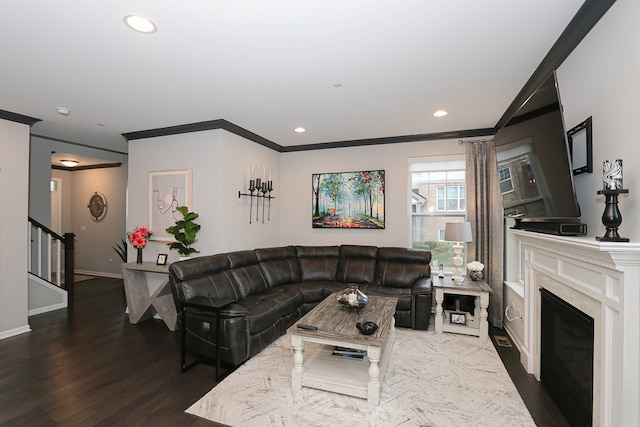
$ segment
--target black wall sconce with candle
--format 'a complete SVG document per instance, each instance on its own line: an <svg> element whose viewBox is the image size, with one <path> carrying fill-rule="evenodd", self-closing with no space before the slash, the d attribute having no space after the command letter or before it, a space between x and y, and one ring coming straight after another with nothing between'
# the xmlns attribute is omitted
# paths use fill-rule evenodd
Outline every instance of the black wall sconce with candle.
<svg viewBox="0 0 640 427"><path fill-rule="evenodd" d="M270 221L271 199L276 199L270 193L274 191L272 177L270 168L268 179L263 175L263 178L260 177L254 178L254 167L252 164L251 169L251 175L248 187L248 193L237 192L240 199L243 196L250 198L250 206L249 223L252 224L253 208L253 199L256 198L256 216L255 220L259 222L260 200L262 200L262 223L264 223L265 215L265 205L267 205L267 220ZM261 173L265 171L263 169Z"/></svg>

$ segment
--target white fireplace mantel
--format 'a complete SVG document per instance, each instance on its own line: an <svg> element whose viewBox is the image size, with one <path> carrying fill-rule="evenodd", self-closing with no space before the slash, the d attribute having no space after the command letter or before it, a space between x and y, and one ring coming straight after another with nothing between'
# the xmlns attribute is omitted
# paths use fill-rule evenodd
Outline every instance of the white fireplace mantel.
<svg viewBox="0 0 640 427"><path fill-rule="evenodd" d="M593 426L640 426L640 243L599 242L593 237L573 237L550 235L519 230L508 230L517 244L519 276L524 288L524 336L521 345L521 362L527 371L540 380L540 288L545 288L594 318L594 365Z"/></svg>

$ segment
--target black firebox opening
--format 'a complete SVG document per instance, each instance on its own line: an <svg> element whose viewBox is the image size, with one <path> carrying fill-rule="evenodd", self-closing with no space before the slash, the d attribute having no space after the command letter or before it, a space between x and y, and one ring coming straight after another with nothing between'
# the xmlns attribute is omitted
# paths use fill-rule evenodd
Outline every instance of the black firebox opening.
<svg viewBox="0 0 640 427"><path fill-rule="evenodd" d="M592 318L545 289L541 289L541 381L558 406L572 426L591 426L593 411L593 368L594 346L594 322Z"/></svg>

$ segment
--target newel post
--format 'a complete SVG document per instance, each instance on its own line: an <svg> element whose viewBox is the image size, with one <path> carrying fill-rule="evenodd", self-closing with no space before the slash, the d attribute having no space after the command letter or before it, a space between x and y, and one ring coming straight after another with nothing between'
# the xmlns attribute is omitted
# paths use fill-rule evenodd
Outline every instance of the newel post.
<svg viewBox="0 0 640 427"><path fill-rule="evenodd" d="M64 236L65 260L65 279L64 286L68 293L68 309L73 308L74 302L74 271L75 267L74 252L74 243L75 233L65 233Z"/></svg>

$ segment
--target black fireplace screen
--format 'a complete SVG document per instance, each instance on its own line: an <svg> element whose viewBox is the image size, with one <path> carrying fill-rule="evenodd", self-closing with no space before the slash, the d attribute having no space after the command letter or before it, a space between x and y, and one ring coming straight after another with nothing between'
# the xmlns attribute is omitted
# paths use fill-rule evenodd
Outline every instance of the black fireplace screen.
<svg viewBox="0 0 640 427"><path fill-rule="evenodd" d="M592 426L593 397L594 322L592 318L545 289L541 289L541 381L558 406L572 426Z"/></svg>

